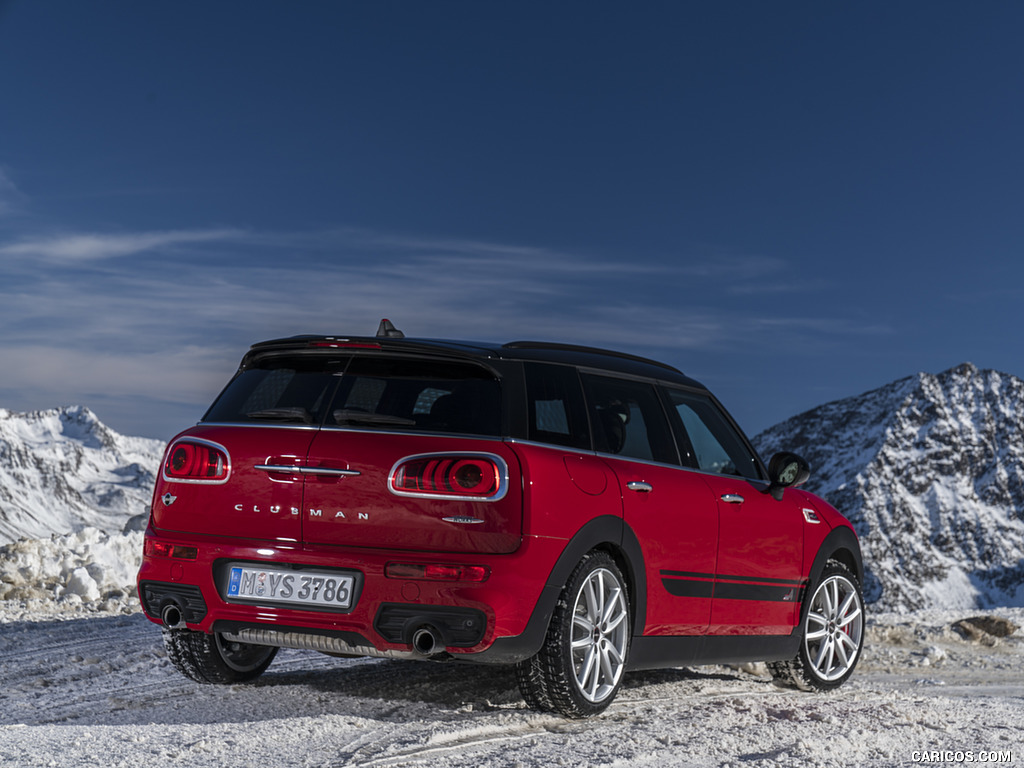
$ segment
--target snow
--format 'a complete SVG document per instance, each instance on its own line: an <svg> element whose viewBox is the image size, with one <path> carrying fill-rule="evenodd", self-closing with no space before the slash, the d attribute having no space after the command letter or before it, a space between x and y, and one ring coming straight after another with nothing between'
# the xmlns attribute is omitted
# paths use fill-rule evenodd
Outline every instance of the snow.
<svg viewBox="0 0 1024 768"><path fill-rule="evenodd" d="M152 490L164 446L160 441L120 435L106 427L89 409L80 406L21 413L0 409L0 545L23 537L36 538L92 527L111 533L120 533L127 519L145 512L151 502Z"/></svg>
<svg viewBox="0 0 1024 768"><path fill-rule="evenodd" d="M761 435L764 447L778 441L820 449L811 462L824 489L855 505L870 565L890 590L888 614L869 607L865 653L852 678L838 691L817 695L776 686L759 663L628 673L616 702L598 718L578 722L526 709L509 668L371 659L342 659L283 649L265 675L249 685L202 686L185 679L167 661L159 629L141 614L133 583L143 548L139 513L145 512L163 445L113 433L81 407L17 414L0 409L0 766L122 766L129 768L236 766L603 766L614 767L727 766L749 768L913 764L916 753L1007 753L1020 762L1024 742L1024 630L1003 638L965 636L952 625L980 612L1024 623L1024 587L1011 566L1024 561L1024 451L1020 437L1024 382L963 365L938 377L912 376L860 397L824 406ZM1005 584L975 577L1006 568Z"/></svg>
<svg viewBox="0 0 1024 768"><path fill-rule="evenodd" d="M101 610L108 611L128 611L136 609L134 581L141 561L143 534L139 532L111 535L90 527L78 532L37 540L24 539L0 548L0 621L40 612L57 612Z"/></svg>
<svg viewBox="0 0 1024 768"><path fill-rule="evenodd" d="M166 659L159 629L140 613L132 585L141 552L141 533L111 534L89 529L0 547L0 580L9 594L0 603L0 765L61 767L248 766L596 766L725 766L767 768L790 766L907 765L916 750L1008 752L1020 760L1024 725L1024 633L972 642L951 627L972 612L959 610L869 614L866 653L850 681L835 693L815 694L775 686L761 665L699 667L630 673L615 703L599 718L577 722L525 709L511 669L464 664L333 658L310 652L282 650L266 675L250 685L202 686L183 678ZM1024 626L1022 607L986 611Z"/></svg>

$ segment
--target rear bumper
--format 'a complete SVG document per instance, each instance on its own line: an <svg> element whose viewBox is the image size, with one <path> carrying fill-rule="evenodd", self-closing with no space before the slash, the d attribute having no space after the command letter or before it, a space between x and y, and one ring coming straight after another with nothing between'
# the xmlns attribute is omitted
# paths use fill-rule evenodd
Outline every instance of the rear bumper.
<svg viewBox="0 0 1024 768"><path fill-rule="evenodd" d="M342 547L330 547L200 536L158 531L151 526L146 533L147 540L197 549L197 558L190 560L145 554L138 576L139 594L148 619L162 624L161 614L169 603L176 604L189 630L208 632L253 632L266 639L285 634L330 637L351 648L371 649L384 656L413 653L413 635L418 627L431 626L444 646L438 651L470 661L509 663L532 655L539 646L547 626L545 611L534 611L546 589L545 583L566 543L558 539L526 537L515 553L503 555L448 554ZM345 612L259 602L235 603L225 599L224 564L230 561L279 568L284 565L300 568L342 569L357 574L359 589L350 610ZM390 563L483 565L489 568L490 576L480 583L387 578L384 568Z"/></svg>

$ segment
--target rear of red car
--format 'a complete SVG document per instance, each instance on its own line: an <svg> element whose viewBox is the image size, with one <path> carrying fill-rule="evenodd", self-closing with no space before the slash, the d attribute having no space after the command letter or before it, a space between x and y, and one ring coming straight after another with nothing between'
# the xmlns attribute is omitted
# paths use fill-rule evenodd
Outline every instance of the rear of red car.
<svg viewBox="0 0 1024 768"><path fill-rule="evenodd" d="M139 581L141 602L149 618L172 629L210 635L214 647L289 646L343 653L390 655L480 652L497 637L521 634L544 581L536 577L536 558L553 563L558 547L538 541L523 543L523 494L519 459L502 437L507 416L501 374L477 355L360 340L298 339L255 346L200 424L178 435L168 446L156 488Z"/></svg>
<svg viewBox="0 0 1024 768"><path fill-rule="evenodd" d="M280 647L397 658L449 658L513 664L527 705L577 718L598 714L611 703L627 669L764 660L778 679L808 688L833 689L852 674L863 642L862 560L853 528L824 502L794 489L810 475L806 461L782 451L765 468L741 433L704 387L669 366L623 353L535 341L492 345L396 338L383 323L383 338L299 337L255 345L201 422L170 441L156 487L139 578L139 595L148 618L162 625L169 659L183 674L199 682L235 683L260 676Z"/></svg>

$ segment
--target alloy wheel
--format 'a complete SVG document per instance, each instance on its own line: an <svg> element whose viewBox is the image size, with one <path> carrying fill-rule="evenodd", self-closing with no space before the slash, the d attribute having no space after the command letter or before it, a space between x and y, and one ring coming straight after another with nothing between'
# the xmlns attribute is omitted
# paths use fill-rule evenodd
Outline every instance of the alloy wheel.
<svg viewBox="0 0 1024 768"><path fill-rule="evenodd" d="M584 697L592 703L599 703L614 692L625 668L628 639L628 608L623 586L612 572L604 568L599 568L590 573L578 591L572 615L571 650L576 685Z"/></svg>
<svg viewBox="0 0 1024 768"><path fill-rule="evenodd" d="M825 681L833 681L842 678L855 664L863 639L864 613L859 594L854 585L842 575L832 575L821 583L815 592L806 619L804 643L807 657L816 676Z"/></svg>

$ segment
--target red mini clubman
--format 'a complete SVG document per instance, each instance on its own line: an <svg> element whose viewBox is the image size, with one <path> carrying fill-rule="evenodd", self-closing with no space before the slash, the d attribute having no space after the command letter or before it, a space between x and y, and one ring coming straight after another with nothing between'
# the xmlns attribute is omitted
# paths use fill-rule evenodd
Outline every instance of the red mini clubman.
<svg viewBox="0 0 1024 768"><path fill-rule="evenodd" d="M201 683L238 683L261 675L282 646L334 654L512 664L528 706L580 718L606 709L628 670L700 664L766 661L774 676L805 689L833 689L849 678L861 654L865 627L860 546L849 522L824 500L799 489L810 471L799 456L780 452L765 466L729 415L705 387L666 364L619 352L544 342L483 343L409 339L385 321L375 337L301 336L255 344L201 422L170 441L156 487L137 586L146 616L162 626L169 658L182 673Z"/></svg>

